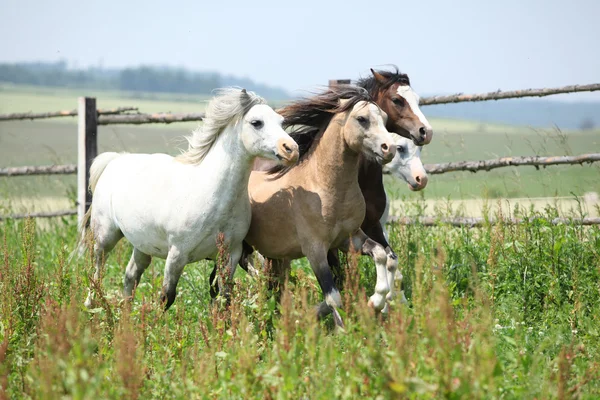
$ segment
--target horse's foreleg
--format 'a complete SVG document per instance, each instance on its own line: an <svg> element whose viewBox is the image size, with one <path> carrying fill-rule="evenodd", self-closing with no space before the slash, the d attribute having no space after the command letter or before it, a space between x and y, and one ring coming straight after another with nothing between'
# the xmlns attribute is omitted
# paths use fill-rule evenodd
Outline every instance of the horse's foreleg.
<svg viewBox="0 0 600 400"><path fill-rule="evenodd" d="M322 305L318 307L318 315L320 319L332 311L336 325L343 328L344 324L337 309L342 306L341 296L337 288L335 287L333 275L329 266L327 258L327 248L319 246L304 252L306 255L309 261L321 288L325 299L325 303L329 309L328 309Z"/></svg>
<svg viewBox="0 0 600 400"><path fill-rule="evenodd" d="M127 301L132 298L133 289L138 285L142 274L150 264L151 260L151 256L148 255L135 248L134 248L132 256L126 269L124 280L124 297Z"/></svg>
<svg viewBox="0 0 600 400"><path fill-rule="evenodd" d="M235 273L237 266L240 261L243 251L243 247L241 243L234 245L230 245L230 251L228 263L226 269L224 276L222 274L218 274L217 278L218 290L227 300L229 303L230 291L230 285L233 281L233 277Z"/></svg>
<svg viewBox="0 0 600 400"><path fill-rule="evenodd" d="M387 267L388 258L384 247L369 237L361 230L359 230L349 239L353 249L360 250L362 254L370 256L374 261L376 268L376 280L375 293L369 298L369 305L379 311L383 309L386 303L386 297L390 291L390 283L388 282Z"/></svg>
<svg viewBox="0 0 600 400"><path fill-rule="evenodd" d="M176 295L176 288L184 267L187 263L187 259L186 255L182 254L179 249L172 245L168 253L165 266L161 301L164 305L166 311L171 306L175 299Z"/></svg>

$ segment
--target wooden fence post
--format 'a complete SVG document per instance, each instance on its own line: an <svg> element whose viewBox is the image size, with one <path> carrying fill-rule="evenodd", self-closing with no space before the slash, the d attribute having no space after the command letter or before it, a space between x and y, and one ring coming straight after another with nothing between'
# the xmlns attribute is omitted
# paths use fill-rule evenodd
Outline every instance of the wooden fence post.
<svg viewBox="0 0 600 400"><path fill-rule="evenodd" d="M338 85L349 84L351 84L351 80L349 79L332 79L330 80L329 81L329 87L331 88Z"/></svg>
<svg viewBox="0 0 600 400"><path fill-rule="evenodd" d="M77 211L79 224L81 224L86 213L90 206L92 197L89 191L89 171L91 164L97 153L97 111L95 98L79 97L78 100L78 153L77 176Z"/></svg>

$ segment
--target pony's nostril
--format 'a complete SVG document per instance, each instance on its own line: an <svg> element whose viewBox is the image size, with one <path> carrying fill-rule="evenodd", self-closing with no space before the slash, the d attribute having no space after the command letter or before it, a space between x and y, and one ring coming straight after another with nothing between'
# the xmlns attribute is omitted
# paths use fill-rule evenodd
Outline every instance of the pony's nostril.
<svg viewBox="0 0 600 400"><path fill-rule="evenodd" d="M384 142L381 146L381 147L383 151L387 151L389 150L389 146L385 143Z"/></svg>
<svg viewBox="0 0 600 400"><path fill-rule="evenodd" d="M288 154L292 153L292 149L285 143L284 142L283 147Z"/></svg>
<svg viewBox="0 0 600 400"><path fill-rule="evenodd" d="M416 179L416 182L420 184L421 183L421 179L420 176L416 176L415 181Z"/></svg>
<svg viewBox="0 0 600 400"><path fill-rule="evenodd" d="M424 136L425 138L427 133L425 127L421 127L419 130L420 135L424 138Z"/></svg>

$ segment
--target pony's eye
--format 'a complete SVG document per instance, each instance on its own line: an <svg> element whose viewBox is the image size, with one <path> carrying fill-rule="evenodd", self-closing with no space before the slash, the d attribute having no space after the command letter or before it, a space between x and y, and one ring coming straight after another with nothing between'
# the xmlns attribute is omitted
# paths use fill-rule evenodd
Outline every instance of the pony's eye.
<svg viewBox="0 0 600 400"><path fill-rule="evenodd" d="M262 128L264 124L263 121L259 120L253 120L250 122L252 126L256 129L258 129Z"/></svg>
<svg viewBox="0 0 600 400"><path fill-rule="evenodd" d="M364 124L368 121L366 117L363 116L359 116L356 118L359 123Z"/></svg>
<svg viewBox="0 0 600 400"><path fill-rule="evenodd" d="M399 98L395 98L392 100L394 104L401 107L402 106L404 106L404 100L402 98L398 97Z"/></svg>
<svg viewBox="0 0 600 400"><path fill-rule="evenodd" d="M397 146L397 152L400 153L404 153L405 151L405 147L403 146Z"/></svg>

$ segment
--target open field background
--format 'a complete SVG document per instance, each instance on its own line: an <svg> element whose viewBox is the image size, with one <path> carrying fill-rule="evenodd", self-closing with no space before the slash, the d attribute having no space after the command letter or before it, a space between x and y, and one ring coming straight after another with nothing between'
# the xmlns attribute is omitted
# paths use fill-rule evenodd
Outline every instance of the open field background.
<svg viewBox="0 0 600 400"><path fill-rule="evenodd" d="M435 131L433 143L423 148L423 162L430 163L464 160L476 160L508 156L531 155L564 155L600 152L600 131L562 131L558 127L545 129L444 119L431 119ZM589 192L600 192L600 165L550 167L537 171L533 167L507 168L480 173L461 172L432 176L426 190L420 193L411 193L394 178L386 177L386 185L392 197L413 200L418 198L467 200L477 198L513 198L581 196ZM0 122L0 166L59 164L76 163L76 118L40 121ZM176 154L186 146L183 137L196 127L198 123L183 123L168 125L121 126L115 125L99 127L99 151L160 152ZM36 177L0 178L0 196L3 208L24 209L21 199L39 197L41 202L36 203L36 208L47 207L43 199L54 199L58 202L74 202L75 176L53 177ZM76 108L76 97L84 93L74 90L4 86L0 90L0 112L36 112ZM204 109L206 98L199 96L160 94L132 94L116 92L98 91L86 94L98 96L98 108L109 108L121 106L138 106L141 112L198 112Z"/></svg>

